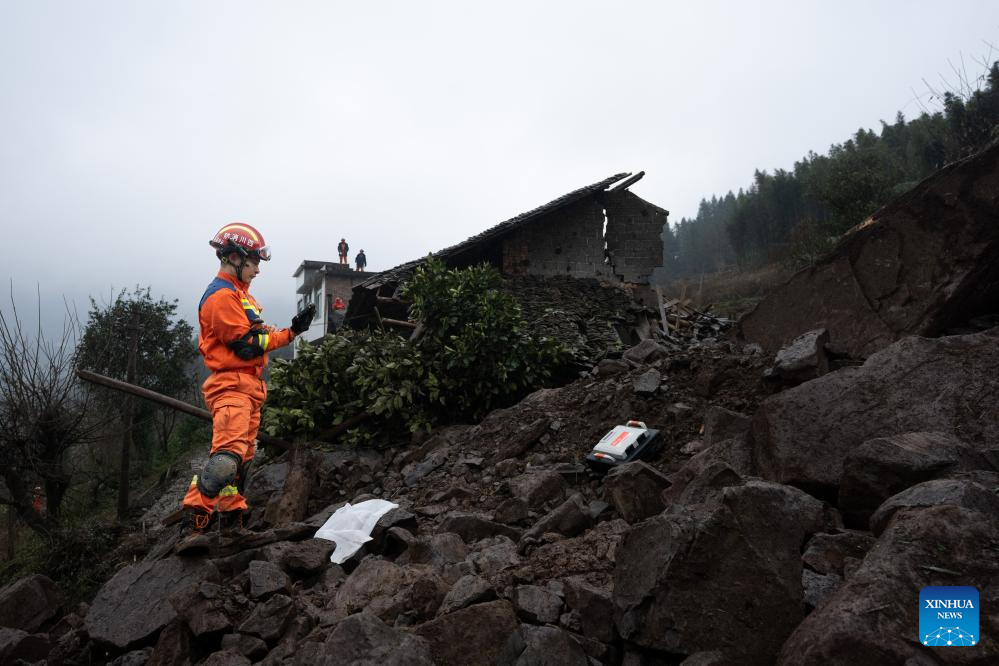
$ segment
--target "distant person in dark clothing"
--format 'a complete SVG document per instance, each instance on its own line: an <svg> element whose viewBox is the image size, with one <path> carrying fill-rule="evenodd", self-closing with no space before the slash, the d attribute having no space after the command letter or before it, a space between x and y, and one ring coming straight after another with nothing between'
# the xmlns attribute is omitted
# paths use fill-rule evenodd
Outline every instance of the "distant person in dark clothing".
<svg viewBox="0 0 999 666"><path fill-rule="evenodd" d="M349 266L348 258L349 246L344 238L342 238L337 247L338 251L339 263L340 265Z"/></svg>
<svg viewBox="0 0 999 666"><path fill-rule="evenodd" d="M355 259L356 267L356 271L363 271L366 267L367 263L366 256L363 249L361 249Z"/></svg>

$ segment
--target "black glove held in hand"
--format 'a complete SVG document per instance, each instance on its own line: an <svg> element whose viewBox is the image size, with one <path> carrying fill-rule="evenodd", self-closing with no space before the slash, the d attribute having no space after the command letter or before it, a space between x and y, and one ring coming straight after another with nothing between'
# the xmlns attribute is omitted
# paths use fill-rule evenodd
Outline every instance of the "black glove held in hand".
<svg viewBox="0 0 999 666"><path fill-rule="evenodd" d="M298 314L293 317L290 329L297 335L302 333L308 330L317 310L315 304L310 304Z"/></svg>
<svg viewBox="0 0 999 666"><path fill-rule="evenodd" d="M229 343L228 345L241 360L251 360L264 354L265 350L260 343L260 337L258 333L250 330L244 337Z"/></svg>

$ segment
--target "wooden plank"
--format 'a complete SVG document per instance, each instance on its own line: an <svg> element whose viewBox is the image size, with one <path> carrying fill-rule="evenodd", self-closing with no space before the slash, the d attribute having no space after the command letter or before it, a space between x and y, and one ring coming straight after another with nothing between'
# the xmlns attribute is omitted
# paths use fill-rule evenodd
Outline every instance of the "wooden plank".
<svg viewBox="0 0 999 666"><path fill-rule="evenodd" d="M660 287L656 285L655 290L657 296L658 306L664 332L668 335L670 330L663 299L662 291Z"/></svg>
<svg viewBox="0 0 999 666"><path fill-rule="evenodd" d="M619 191L627 188L634 184L640 180L644 177L645 173L644 171L640 171L640 172L628 178L622 182L616 185L607 191L614 192Z"/></svg>
<svg viewBox="0 0 999 666"><path fill-rule="evenodd" d="M397 305L405 305L407 306L413 304L409 301L405 301L394 297L376 296L377 302L381 303Z"/></svg>
<svg viewBox="0 0 999 666"><path fill-rule="evenodd" d="M400 326L413 329L416 329L418 324L415 322L409 321L405 321L394 319L381 317L380 322L385 325L389 325Z"/></svg>
<svg viewBox="0 0 999 666"><path fill-rule="evenodd" d="M153 391L118 380L81 369L77 371L77 376L86 381L140 397L212 423L212 416L208 411ZM258 433L257 439L264 444L274 445L287 450L290 444L284 440L269 435L265 433Z"/></svg>

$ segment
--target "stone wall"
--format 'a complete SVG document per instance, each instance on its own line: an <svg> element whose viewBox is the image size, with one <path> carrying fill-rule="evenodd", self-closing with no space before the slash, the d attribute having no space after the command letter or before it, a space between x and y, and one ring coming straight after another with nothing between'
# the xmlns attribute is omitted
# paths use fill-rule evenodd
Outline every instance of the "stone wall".
<svg viewBox="0 0 999 666"><path fill-rule="evenodd" d="M596 198L591 197L557 210L515 231L503 239L502 272L507 275L521 275L568 276L585 278L602 277L609 278L613 276L610 266L604 263L603 210Z"/></svg>
<svg viewBox="0 0 999 666"><path fill-rule="evenodd" d="M662 230L668 219L668 211L646 201L627 190L607 192L604 196L607 219L606 242L614 272L623 281L631 283L648 283L650 275L655 268L662 265Z"/></svg>
<svg viewBox="0 0 999 666"><path fill-rule="evenodd" d="M326 293L331 302L337 297L341 298L345 304L349 304L353 291L354 286L371 277L375 273L367 272L359 272L351 270L330 270L326 275Z"/></svg>

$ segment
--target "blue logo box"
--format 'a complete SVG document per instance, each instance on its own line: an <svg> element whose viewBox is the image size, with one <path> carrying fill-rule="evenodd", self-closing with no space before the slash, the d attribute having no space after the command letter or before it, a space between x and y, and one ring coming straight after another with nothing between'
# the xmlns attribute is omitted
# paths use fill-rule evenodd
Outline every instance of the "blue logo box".
<svg viewBox="0 0 999 666"><path fill-rule="evenodd" d="M980 639L979 632L979 593L976 588L968 586L928 586L921 589L919 601L919 641L926 646L960 647L977 645Z"/></svg>

